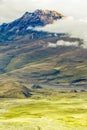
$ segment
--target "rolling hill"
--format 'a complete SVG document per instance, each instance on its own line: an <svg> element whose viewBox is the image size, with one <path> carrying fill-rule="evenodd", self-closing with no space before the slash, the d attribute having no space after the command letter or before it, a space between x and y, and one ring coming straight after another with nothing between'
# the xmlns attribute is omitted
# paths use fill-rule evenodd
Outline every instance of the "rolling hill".
<svg viewBox="0 0 87 130"><path fill-rule="evenodd" d="M31 95L31 90L26 87L18 82L5 81L5 82L0 83L0 98L22 98L31 97L32 93Z"/></svg>

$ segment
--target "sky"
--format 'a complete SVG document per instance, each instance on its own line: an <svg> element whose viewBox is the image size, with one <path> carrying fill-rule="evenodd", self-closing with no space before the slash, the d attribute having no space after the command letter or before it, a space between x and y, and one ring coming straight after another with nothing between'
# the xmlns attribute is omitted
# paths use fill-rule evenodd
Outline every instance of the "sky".
<svg viewBox="0 0 87 130"><path fill-rule="evenodd" d="M83 18L86 19L87 17L87 0L0 0L0 24L2 24L4 22L9 22L15 20L17 18L18 18L24 14L24 12L29 11L27 12L33 11L37 9L44 9L55 10L67 16L70 16L81 19Z"/></svg>

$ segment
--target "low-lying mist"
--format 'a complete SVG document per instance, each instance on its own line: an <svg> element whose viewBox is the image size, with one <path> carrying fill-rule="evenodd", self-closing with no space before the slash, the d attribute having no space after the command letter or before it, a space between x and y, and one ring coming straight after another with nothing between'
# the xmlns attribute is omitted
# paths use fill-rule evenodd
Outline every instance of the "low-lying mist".
<svg viewBox="0 0 87 130"><path fill-rule="evenodd" d="M55 48L58 46L72 46L70 45L75 46L77 46L75 47L79 46L79 42L71 42L60 40L55 43L48 42L48 47Z"/></svg>
<svg viewBox="0 0 87 130"><path fill-rule="evenodd" d="M52 24L50 24L44 27L40 28L41 27L36 28L36 30L40 30L45 31L57 33L65 33L69 34L70 37L73 37L83 39L84 43L84 45L81 45L85 48L87 48L87 19L86 18L82 19L76 19L72 17L69 17L65 18L61 20L59 20L55 22ZM69 44L67 41L66 43L62 43L62 44L69 45ZM74 44L75 46L75 44L71 42L70 44ZM77 47L77 42L76 45Z"/></svg>

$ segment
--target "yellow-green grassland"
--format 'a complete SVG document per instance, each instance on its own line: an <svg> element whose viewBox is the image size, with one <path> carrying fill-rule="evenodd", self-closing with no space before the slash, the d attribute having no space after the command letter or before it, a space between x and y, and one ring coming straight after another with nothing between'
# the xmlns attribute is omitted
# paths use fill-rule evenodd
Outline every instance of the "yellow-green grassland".
<svg viewBox="0 0 87 130"><path fill-rule="evenodd" d="M38 89L33 91L33 93L35 94L28 98L23 99L7 98L9 99L2 98L4 99L0 99L0 130L87 130L87 93L86 91L82 92L76 92L72 90L61 90L48 88L46 89Z"/></svg>

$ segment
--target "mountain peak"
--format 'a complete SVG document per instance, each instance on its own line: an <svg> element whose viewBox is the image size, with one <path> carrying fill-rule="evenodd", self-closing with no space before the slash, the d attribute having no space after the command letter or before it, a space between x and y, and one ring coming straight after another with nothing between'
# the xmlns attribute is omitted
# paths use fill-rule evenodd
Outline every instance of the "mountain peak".
<svg viewBox="0 0 87 130"><path fill-rule="evenodd" d="M28 12L28 11L24 13L24 15L18 19L10 23L6 24L5 23L0 26L0 31L3 25L4 28L5 26L7 31L11 26L11 28L12 30L12 27L17 26L15 27L19 29L21 27L23 28L21 29L26 28L29 26L33 27L40 26L45 26L46 24L50 24L54 22L56 20L61 19L65 16L55 11L49 10L44 10L38 9L33 12Z"/></svg>
<svg viewBox="0 0 87 130"><path fill-rule="evenodd" d="M35 11L31 13L32 12L25 12L25 13L21 18L20 20L23 21L27 22L25 21L27 21L29 25L30 23L30 26L34 26L32 27L39 26L43 26L47 24L53 23L54 20L60 19L65 16L55 11L48 10L44 10L39 9L35 10Z"/></svg>
<svg viewBox="0 0 87 130"><path fill-rule="evenodd" d="M47 24L51 24L56 20L62 19L64 16L61 14L55 11L48 10L44 10L38 9L33 12L25 12L23 16L17 19L16 20L6 24L7 23L2 24L0 27L0 37L2 42L2 39L9 40L11 40L12 38L12 40L17 38L17 40L19 35L19 38L22 34L23 36L27 34L28 35L32 33L33 33L33 32L32 28L42 26L40 27L47 25ZM36 37L37 37L37 35L33 35Z"/></svg>
<svg viewBox="0 0 87 130"><path fill-rule="evenodd" d="M44 10L38 9L34 12L36 13L45 15L54 16L60 16L64 17L64 15L61 15L63 14L56 12L58 11L50 10Z"/></svg>

